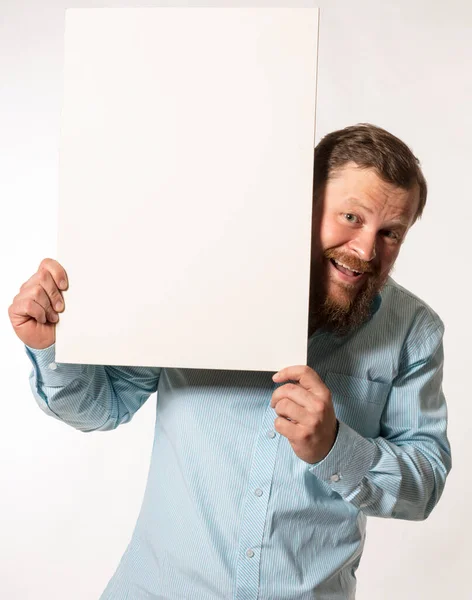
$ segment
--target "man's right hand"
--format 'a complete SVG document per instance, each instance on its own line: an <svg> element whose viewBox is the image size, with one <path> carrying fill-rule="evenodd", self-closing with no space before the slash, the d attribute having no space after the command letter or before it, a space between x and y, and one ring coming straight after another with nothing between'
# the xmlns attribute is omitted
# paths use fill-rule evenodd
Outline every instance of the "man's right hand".
<svg viewBox="0 0 472 600"><path fill-rule="evenodd" d="M8 311L11 323L15 332L22 342L31 348L40 349L47 348L55 342L55 328L59 318L58 314L64 310L64 301L61 291L68 288L68 279L64 268L55 260L46 258L41 263L36 273L21 286L19 294L15 297Z"/></svg>

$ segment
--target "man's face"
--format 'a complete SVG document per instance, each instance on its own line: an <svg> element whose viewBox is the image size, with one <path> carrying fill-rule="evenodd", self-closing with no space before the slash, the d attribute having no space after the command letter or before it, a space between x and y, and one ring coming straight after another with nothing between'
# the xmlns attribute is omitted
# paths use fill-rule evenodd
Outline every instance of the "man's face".
<svg viewBox="0 0 472 600"><path fill-rule="evenodd" d="M334 173L328 181L321 197L314 203L313 218L312 263L310 306L310 335L314 329L322 326L343 335L365 321L369 316L372 300L387 280L408 230L412 224L420 200L417 186L409 191L399 188L380 179L374 169L363 169L351 162ZM345 267L355 270L359 276Z"/></svg>

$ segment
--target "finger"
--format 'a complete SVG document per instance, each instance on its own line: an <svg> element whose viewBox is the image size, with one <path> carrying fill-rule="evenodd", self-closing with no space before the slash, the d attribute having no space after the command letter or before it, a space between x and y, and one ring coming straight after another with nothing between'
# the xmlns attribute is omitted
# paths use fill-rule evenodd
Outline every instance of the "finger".
<svg viewBox="0 0 472 600"><path fill-rule="evenodd" d="M289 380L299 382L302 387L308 390L316 389L320 384L324 385L323 381L315 371L306 365L300 365L298 366L286 367L273 375L272 380L278 383Z"/></svg>
<svg viewBox="0 0 472 600"><path fill-rule="evenodd" d="M51 322L57 322L58 318L57 312L54 309L51 304L51 301L48 295L44 289L39 283L24 291L26 296L31 298L40 305L44 309L47 319Z"/></svg>
<svg viewBox="0 0 472 600"><path fill-rule="evenodd" d="M275 412L280 416L290 420L295 423L303 423L307 416L306 411L299 405L292 401L287 398L282 398L277 404L275 408Z"/></svg>
<svg viewBox="0 0 472 600"><path fill-rule="evenodd" d="M21 317L26 316L32 318L38 322L45 325L47 321L46 312L42 306L36 302L33 298L29 297L24 297L15 302L12 306L12 310L14 314Z"/></svg>
<svg viewBox="0 0 472 600"><path fill-rule="evenodd" d="M307 407L314 403L312 394L300 385L292 383L288 383L283 385L276 389L272 395L271 406L275 408L278 402L284 398L288 398L302 407Z"/></svg>
<svg viewBox="0 0 472 600"><path fill-rule="evenodd" d="M29 281L20 288L21 292L26 295L29 295L34 288L38 285L42 287L48 297L49 303L52 307L54 311L59 312L64 309L64 303L62 294L59 290L51 274L47 269L41 268Z"/></svg>
<svg viewBox="0 0 472 600"><path fill-rule="evenodd" d="M68 289L68 279L67 274L65 270L60 263L53 259L47 258L42 260L38 270L44 269L48 271L51 275L58 289L63 290Z"/></svg>
<svg viewBox="0 0 472 600"><path fill-rule="evenodd" d="M20 286L20 292L24 291L24 290L29 288L37 283L37 275L38 273L36 272L25 282Z"/></svg>
<svg viewBox="0 0 472 600"><path fill-rule="evenodd" d="M295 440L299 426L291 422L284 418L279 416L274 421L274 428L277 432L285 437L289 440Z"/></svg>

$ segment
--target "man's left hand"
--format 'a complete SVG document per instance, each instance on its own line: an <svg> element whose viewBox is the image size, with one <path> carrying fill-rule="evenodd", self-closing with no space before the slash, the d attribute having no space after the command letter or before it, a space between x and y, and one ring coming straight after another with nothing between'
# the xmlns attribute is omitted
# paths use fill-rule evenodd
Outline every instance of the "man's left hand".
<svg viewBox="0 0 472 600"><path fill-rule="evenodd" d="M287 383L277 388L272 395L271 405L279 416L275 419L274 425L277 432L287 438L297 456L307 463L312 464L320 461L328 454L336 439L338 425L330 392L316 372L307 366L295 366L284 368L273 376L273 382L280 383L286 381L294 381L298 383Z"/></svg>

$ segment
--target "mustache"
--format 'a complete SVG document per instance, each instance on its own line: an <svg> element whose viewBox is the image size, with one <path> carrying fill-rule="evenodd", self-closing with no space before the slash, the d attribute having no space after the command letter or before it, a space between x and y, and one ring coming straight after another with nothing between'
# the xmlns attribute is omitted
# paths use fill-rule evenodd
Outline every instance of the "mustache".
<svg viewBox="0 0 472 600"><path fill-rule="evenodd" d="M374 265L370 262L363 261L354 256L330 249L324 252L324 257L329 260L330 259L334 259L340 262L349 267L349 268L361 273L365 273L375 275L379 275L379 270L378 266Z"/></svg>

